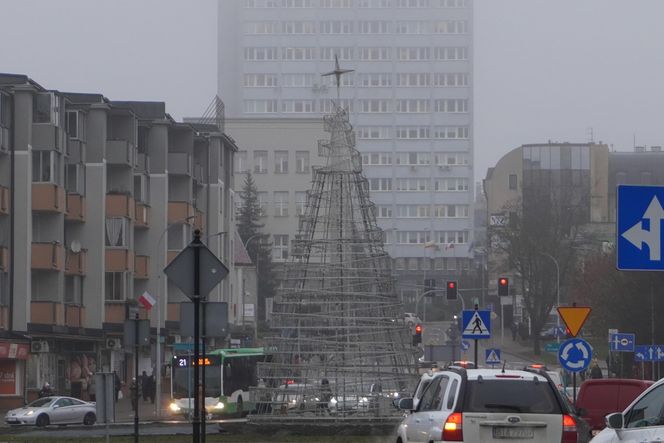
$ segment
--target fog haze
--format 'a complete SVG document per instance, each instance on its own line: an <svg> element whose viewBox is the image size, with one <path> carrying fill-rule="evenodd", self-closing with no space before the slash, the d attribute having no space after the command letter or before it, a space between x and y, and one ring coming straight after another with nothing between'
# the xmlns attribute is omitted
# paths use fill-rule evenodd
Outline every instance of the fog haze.
<svg viewBox="0 0 664 443"><path fill-rule="evenodd" d="M487 169L508 151L522 144L549 141L589 142L592 132L595 141L604 141L618 150L632 149L634 137L637 145L663 145L662 116L664 65L664 28L661 23L664 12L664 2L656 0L475 0L475 177L483 178ZM20 1L0 0L0 9L3 19L0 28L0 71L26 74L47 88L65 91L98 92L117 100L158 100L167 102L167 111L177 118L201 114L217 91L216 61L217 5L215 0L178 1L168 0L134 0L92 1L88 0Z"/></svg>

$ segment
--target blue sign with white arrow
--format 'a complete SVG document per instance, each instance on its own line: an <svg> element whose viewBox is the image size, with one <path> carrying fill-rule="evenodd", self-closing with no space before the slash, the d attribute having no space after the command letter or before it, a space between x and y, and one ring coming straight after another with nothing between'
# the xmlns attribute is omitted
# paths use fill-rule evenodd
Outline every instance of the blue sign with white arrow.
<svg viewBox="0 0 664 443"><path fill-rule="evenodd" d="M648 362L659 361L664 361L664 345L636 345L634 349L634 361L641 362L650 361Z"/></svg>
<svg viewBox="0 0 664 443"><path fill-rule="evenodd" d="M661 223L664 218L664 209L661 204L664 200L664 187L619 185L617 191L617 269L622 270L664 270L664 260L662 260L662 252Z"/></svg>
<svg viewBox="0 0 664 443"><path fill-rule="evenodd" d="M491 337L491 330L490 317L491 311L485 310L464 310L462 314L463 320L462 338L469 339L487 339Z"/></svg>
<svg viewBox="0 0 664 443"><path fill-rule="evenodd" d="M467 351L470 347L470 343L468 341L464 340L462 340L461 343L461 348L463 351Z"/></svg>
<svg viewBox="0 0 664 443"><path fill-rule="evenodd" d="M610 335L609 343L610 347L610 351L615 352L634 352L635 346L635 334L627 333L616 333Z"/></svg>
<svg viewBox="0 0 664 443"><path fill-rule="evenodd" d="M563 368L571 372L580 372L584 370L589 366L592 356L592 349L589 343L582 339L577 338L573 338L561 343L558 353L559 362Z"/></svg>
<svg viewBox="0 0 664 443"><path fill-rule="evenodd" d="M485 360L487 364L491 364L492 365L501 363L501 350L496 348L492 348L490 349L486 349L485 352Z"/></svg>

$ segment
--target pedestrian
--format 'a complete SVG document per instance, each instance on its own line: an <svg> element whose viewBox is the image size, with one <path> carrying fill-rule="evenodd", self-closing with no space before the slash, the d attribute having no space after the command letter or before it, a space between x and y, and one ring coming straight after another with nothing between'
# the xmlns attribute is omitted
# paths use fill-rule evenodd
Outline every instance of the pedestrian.
<svg viewBox="0 0 664 443"><path fill-rule="evenodd" d="M140 379L140 387L142 395L143 401L147 401L150 396L150 389L147 372L143 370Z"/></svg>
<svg viewBox="0 0 664 443"><path fill-rule="evenodd" d="M94 374L91 374L89 383L88 384L88 393L89 399L92 403L96 401L96 383Z"/></svg>
<svg viewBox="0 0 664 443"><path fill-rule="evenodd" d="M121 381L116 371L113 371L114 377L115 400L116 404L117 403L119 399L119 395L121 388Z"/></svg>
<svg viewBox="0 0 664 443"><path fill-rule="evenodd" d="M512 337L513 341L517 341L518 326L517 326L516 322L512 322L510 328L512 333Z"/></svg>
<svg viewBox="0 0 664 443"><path fill-rule="evenodd" d="M155 400L156 392L156 384L155 371L153 370L151 375L148 378L148 383L149 391L148 396L152 404L154 404Z"/></svg>
<svg viewBox="0 0 664 443"><path fill-rule="evenodd" d="M590 378L593 379L599 379L603 378L602 370L601 369L596 358L594 358L591 363Z"/></svg>
<svg viewBox="0 0 664 443"><path fill-rule="evenodd" d="M136 379L137 378L132 378L129 389L130 389L131 401L132 407L132 411L136 411L137 410L138 402L138 383Z"/></svg>
<svg viewBox="0 0 664 443"><path fill-rule="evenodd" d="M42 387L40 391L38 393L38 397L40 398L53 396L54 394L53 390L48 382L45 382Z"/></svg>
<svg viewBox="0 0 664 443"><path fill-rule="evenodd" d="M323 415L329 414L329 403L332 397L331 386L330 388L329 380L325 378L321 379L320 396L320 400L317 404L317 414L319 411Z"/></svg>

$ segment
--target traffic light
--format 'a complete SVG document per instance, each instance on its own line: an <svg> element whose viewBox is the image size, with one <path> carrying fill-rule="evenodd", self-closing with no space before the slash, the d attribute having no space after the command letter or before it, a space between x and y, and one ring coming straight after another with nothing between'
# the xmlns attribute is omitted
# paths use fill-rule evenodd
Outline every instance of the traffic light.
<svg viewBox="0 0 664 443"><path fill-rule="evenodd" d="M415 327L415 331L412 337L412 346L416 346L422 342L422 331L423 329L421 324L417 324Z"/></svg>
<svg viewBox="0 0 664 443"><path fill-rule="evenodd" d="M509 296L509 279L506 277L500 277L498 280L498 295L501 296Z"/></svg>
<svg viewBox="0 0 664 443"><path fill-rule="evenodd" d="M425 279L424 282L424 290L429 296L433 296L436 288L436 280L434 279Z"/></svg>
<svg viewBox="0 0 664 443"><path fill-rule="evenodd" d="M446 286L446 299L449 300L456 300L457 298L457 289L458 291L457 282L455 281L447 281Z"/></svg>

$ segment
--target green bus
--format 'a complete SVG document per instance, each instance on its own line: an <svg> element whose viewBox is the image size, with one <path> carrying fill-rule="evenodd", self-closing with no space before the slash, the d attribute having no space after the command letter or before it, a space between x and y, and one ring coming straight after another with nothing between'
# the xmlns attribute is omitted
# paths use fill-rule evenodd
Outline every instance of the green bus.
<svg viewBox="0 0 664 443"><path fill-rule="evenodd" d="M249 389L257 386L257 363L265 361L265 354L263 348L238 348L234 349L218 349L207 353L204 358L199 358L199 365L205 365L205 407L208 418L233 415L241 416L253 410L256 404L250 400ZM173 356L171 368L171 400L169 408L172 415L182 415L186 418L190 418L193 412L193 384L194 372L193 357L191 351L182 351Z"/></svg>

